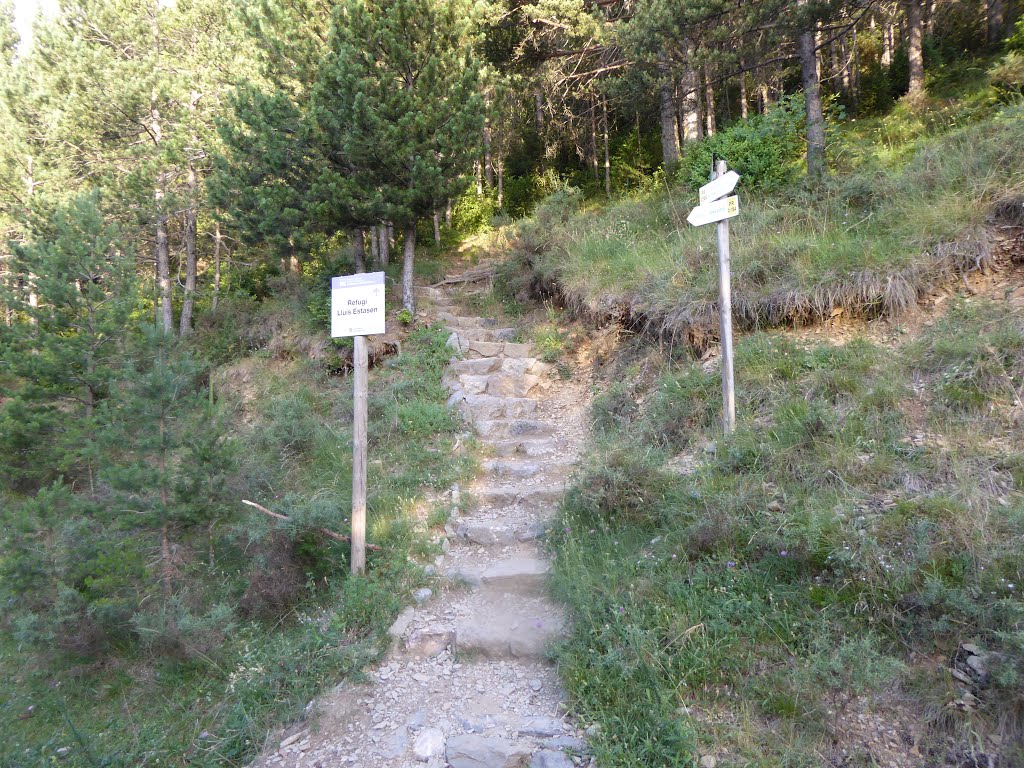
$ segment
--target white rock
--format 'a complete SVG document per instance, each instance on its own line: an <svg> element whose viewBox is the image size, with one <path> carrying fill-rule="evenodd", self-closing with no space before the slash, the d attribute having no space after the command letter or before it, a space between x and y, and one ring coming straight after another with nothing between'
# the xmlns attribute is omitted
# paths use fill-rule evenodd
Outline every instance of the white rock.
<svg viewBox="0 0 1024 768"><path fill-rule="evenodd" d="M391 627L388 631L389 635L396 640L401 638L405 633L415 616L415 610L412 606L408 606L401 612Z"/></svg>
<svg viewBox="0 0 1024 768"><path fill-rule="evenodd" d="M416 759L421 762L427 762L444 754L445 748L445 736L441 729L434 727L428 727L421 730L414 741L413 752Z"/></svg>

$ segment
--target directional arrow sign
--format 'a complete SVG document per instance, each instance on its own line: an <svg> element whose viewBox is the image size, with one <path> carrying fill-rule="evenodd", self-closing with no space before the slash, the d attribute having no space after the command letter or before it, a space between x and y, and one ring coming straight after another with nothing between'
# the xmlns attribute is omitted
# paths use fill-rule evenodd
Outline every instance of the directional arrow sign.
<svg viewBox="0 0 1024 768"><path fill-rule="evenodd" d="M699 193L700 204L703 206L710 202L730 193L734 190L740 177L735 171L729 171L726 173L700 188Z"/></svg>
<svg viewBox="0 0 1024 768"><path fill-rule="evenodd" d="M698 206L692 210L687 219L691 225L698 226L736 216L739 212L738 197L732 196L726 198Z"/></svg>

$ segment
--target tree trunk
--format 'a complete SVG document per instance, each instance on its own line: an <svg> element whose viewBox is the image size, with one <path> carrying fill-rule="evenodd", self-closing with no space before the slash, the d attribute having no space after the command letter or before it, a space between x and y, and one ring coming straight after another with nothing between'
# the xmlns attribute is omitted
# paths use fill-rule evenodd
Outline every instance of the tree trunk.
<svg viewBox="0 0 1024 768"><path fill-rule="evenodd" d="M841 59L840 63L841 69L841 80L844 93L848 96L852 93L851 76L851 59L849 46L845 35L840 38L839 44L840 46Z"/></svg>
<svg viewBox="0 0 1024 768"><path fill-rule="evenodd" d="M534 119L535 117L535 129L539 137L542 137L544 132L544 117L543 112L544 100L543 93L540 87L537 87L534 92L535 106Z"/></svg>
<svg viewBox="0 0 1024 768"><path fill-rule="evenodd" d="M714 88L710 66L706 64L704 68L705 93L706 111L705 117L706 129L706 135L710 137L715 134L717 127Z"/></svg>
<svg viewBox="0 0 1024 768"><path fill-rule="evenodd" d="M923 34L923 17L922 0L908 0L906 7L908 27L907 46L910 73L909 92L910 96L919 96L924 94Z"/></svg>
<svg viewBox="0 0 1024 768"><path fill-rule="evenodd" d="M860 88L860 61L858 48L857 33L856 26L851 31L851 61L850 65L851 69L851 96L852 106L856 109L859 102Z"/></svg>
<svg viewBox="0 0 1024 768"><path fill-rule="evenodd" d="M388 233L389 229L388 225L383 223L377 227L379 239L379 258L381 267L386 268L389 264L389 259L390 239Z"/></svg>
<svg viewBox="0 0 1024 768"><path fill-rule="evenodd" d="M699 100L699 78L697 72L688 62L683 69L680 81L683 118L683 143L690 143L701 139L701 129ZM695 47L692 42L686 41L687 56L688 60L695 55Z"/></svg>
<svg viewBox="0 0 1024 768"><path fill-rule="evenodd" d="M217 310L221 281L221 249L222 239L219 221L215 220L214 251L215 270L212 303L212 310Z"/></svg>
<svg viewBox="0 0 1024 768"><path fill-rule="evenodd" d="M166 181L163 174L159 175L154 193L155 213L155 255L158 291L160 306L159 325L167 335L173 334L172 284L170 278L168 233L164 199L165 195L164 185ZM158 93L154 88L150 98L150 134L157 152L162 142L162 122L157 99ZM151 25L153 49L158 58L160 51L160 33L158 21L161 7L160 0L155 0Z"/></svg>
<svg viewBox="0 0 1024 768"><path fill-rule="evenodd" d="M452 199L448 197L446 201L445 212L445 223L446 227L451 228L452 224L453 208Z"/></svg>
<svg viewBox="0 0 1024 768"><path fill-rule="evenodd" d="M887 69L891 66L894 46L893 34L893 26L891 17L887 17L882 28L882 44L881 63L883 67Z"/></svg>
<svg viewBox="0 0 1024 768"><path fill-rule="evenodd" d="M160 308L160 325L165 334L173 334L173 325L172 284L170 276L170 260L167 227L168 216L163 212L164 204L164 191L160 185L154 195L157 210L155 240L155 252Z"/></svg>
<svg viewBox="0 0 1024 768"><path fill-rule="evenodd" d="M197 280L197 211L196 207L197 185L197 179L194 165L190 160L188 168L188 202L185 214L184 229L183 233L186 257L186 268L183 301L179 325L179 335L186 336L192 331L192 319Z"/></svg>
<svg viewBox="0 0 1024 768"><path fill-rule="evenodd" d="M366 255L364 230L360 227L357 227L352 230L354 260L355 272L360 273L365 272L366 266Z"/></svg>
<svg viewBox="0 0 1024 768"><path fill-rule="evenodd" d="M1006 5L1005 0L987 0L987 41L990 46L994 46L1000 43L1005 35L1006 25Z"/></svg>
<svg viewBox="0 0 1024 768"><path fill-rule="evenodd" d="M404 231L402 284L402 295L403 307L415 317L414 270L415 247L416 237L416 226L414 222L405 226Z"/></svg>
<svg viewBox="0 0 1024 768"><path fill-rule="evenodd" d="M805 92L806 114L807 163L808 178L814 183L821 180L825 173L825 125L823 115L814 34L814 30L806 30L799 35L799 55L801 67L802 84Z"/></svg>
<svg viewBox="0 0 1024 768"><path fill-rule="evenodd" d="M476 193L477 197L482 197L483 193L483 185L481 163L478 157L474 162L474 172L476 187Z"/></svg>
<svg viewBox="0 0 1024 768"><path fill-rule="evenodd" d="M434 238L436 246L440 246L441 242L440 225L440 212L435 211L432 217Z"/></svg>
<svg viewBox="0 0 1024 768"><path fill-rule="evenodd" d="M378 227L374 226L369 229L371 263L375 271L380 269L380 260Z"/></svg>
<svg viewBox="0 0 1024 768"><path fill-rule="evenodd" d="M841 87L841 78L840 74L842 70L841 64L840 47L838 40L834 39L829 44L829 69L830 91L835 94Z"/></svg>
<svg viewBox="0 0 1024 768"><path fill-rule="evenodd" d="M607 98L602 98L602 123L604 156L604 179L606 195L610 198L611 194L610 161L609 132L609 122L608 117Z"/></svg>
<svg viewBox="0 0 1024 768"><path fill-rule="evenodd" d="M661 142L663 153L663 164L669 172L676 167L680 160L680 150L676 120L677 108L674 93L675 89L668 65L663 63L659 67L659 74L662 79L660 87L660 108Z"/></svg>
<svg viewBox="0 0 1024 768"><path fill-rule="evenodd" d="M497 129L497 133L498 155L496 173L497 171L497 205L500 210L503 206L503 192L504 158L504 136L500 120ZM450 227L451 201L449 199L447 208L449 223Z"/></svg>
<svg viewBox="0 0 1024 768"><path fill-rule="evenodd" d="M492 132L490 118L489 114L485 113L483 133L484 161L484 176L487 189L492 190L494 186L494 175L492 145ZM490 105L490 100L485 101L485 109L489 109Z"/></svg>
<svg viewBox="0 0 1024 768"><path fill-rule="evenodd" d="M590 135L589 162L593 175L595 181L599 180L600 175L599 167L596 112L597 108L596 103L592 100L589 112L590 124Z"/></svg>
<svg viewBox="0 0 1024 768"><path fill-rule="evenodd" d="M741 118L745 120L749 115L747 84L747 74L744 70L739 77L740 103L740 108ZM745 62L741 59L740 64L740 68L745 70Z"/></svg>

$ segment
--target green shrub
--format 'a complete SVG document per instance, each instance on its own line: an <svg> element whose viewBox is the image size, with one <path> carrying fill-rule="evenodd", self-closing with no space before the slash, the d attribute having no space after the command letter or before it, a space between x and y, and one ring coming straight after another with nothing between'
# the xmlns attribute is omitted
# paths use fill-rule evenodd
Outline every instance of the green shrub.
<svg viewBox="0 0 1024 768"><path fill-rule="evenodd" d="M798 161L802 154L804 145L802 136L804 115L801 100L794 97L786 97L778 102L766 115L758 115L738 121L727 128L689 147L684 154L678 173L679 180L694 190L708 182L713 156L726 160L730 168L742 176L742 189L755 189L766 190L778 188L793 178L798 169Z"/></svg>
<svg viewBox="0 0 1024 768"><path fill-rule="evenodd" d="M496 212L496 206L493 198L488 195L477 195L475 190L469 190L454 202L452 212L452 228L457 232L463 235L473 235L490 229L492 219Z"/></svg>

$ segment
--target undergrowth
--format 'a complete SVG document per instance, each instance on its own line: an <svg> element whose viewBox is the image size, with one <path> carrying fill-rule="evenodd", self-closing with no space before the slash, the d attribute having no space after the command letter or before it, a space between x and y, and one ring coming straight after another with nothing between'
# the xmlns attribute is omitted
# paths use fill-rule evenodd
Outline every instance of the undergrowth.
<svg viewBox="0 0 1024 768"><path fill-rule="evenodd" d="M565 503L556 543L556 591L571 607L574 629L557 658L582 719L601 724L593 743L601 766L687 765L704 753L717 753L719 765L814 766L844 741L844 719L876 696L902 689L922 723L921 749L942 760L950 749L1003 745L1001 765L1018 765L1024 726L1024 604L1019 595L1024 574L1024 424L1020 403L1024 381L1024 323L1011 306L974 301L959 303L945 319L896 353L862 340L843 345L805 345L765 331L739 339L736 346L738 429L729 440L719 436L719 375L695 363L665 364L660 377L645 391L633 391L624 376L594 404L595 444ZM986 676L967 685L952 676L960 643L975 643L985 656Z"/></svg>
<svg viewBox="0 0 1024 768"><path fill-rule="evenodd" d="M367 577L348 576L348 547L317 534L317 527L347 533L351 493L351 379L329 375L329 368L308 359L306 294L298 290L258 306L229 300L225 312L240 303L265 327L244 343L251 354L220 340L236 334L229 319L198 334L198 343L223 365L209 373L209 401L227 430L220 441L231 459L224 469L232 509L208 524L180 527L176 543L182 575L168 606L182 609L176 632L189 640L184 652L168 653L153 645L166 619L137 610L130 634L102 651L45 643L34 618L24 613L15 590L17 579L37 578L32 559L40 534L29 529L25 498L2 498L5 549L0 559L5 575L0 642L0 672L8 682L0 708L0 764L24 767L48 765L130 767L154 765L241 766L249 761L272 729L302 715L307 703L328 686L355 675L380 656L387 644L386 630L412 590L423 584L424 573L409 559L436 554L416 528L413 510L427 488L447 488L470 469L454 448L458 424L448 408L440 374L450 355L441 328L419 328L403 339L401 356L383 359L370 376L368 541L381 549L369 551ZM127 538L118 551L87 551L80 542L78 565L59 563L60 575L94 603L84 609L99 623L119 600L128 604L145 585L152 553L148 543ZM290 518L282 523L239 506L246 497ZM60 500L55 490L31 503L44 510ZM206 615L195 607L213 605Z"/></svg>

